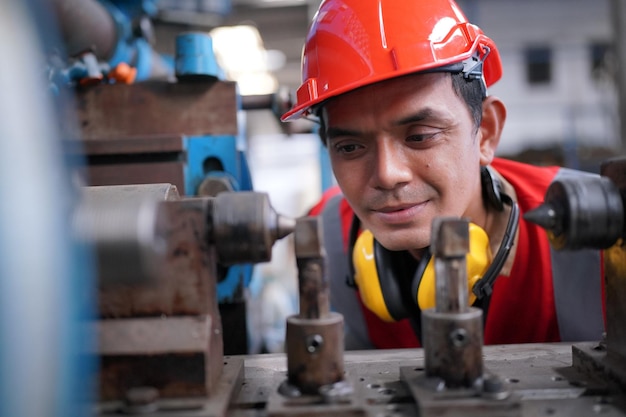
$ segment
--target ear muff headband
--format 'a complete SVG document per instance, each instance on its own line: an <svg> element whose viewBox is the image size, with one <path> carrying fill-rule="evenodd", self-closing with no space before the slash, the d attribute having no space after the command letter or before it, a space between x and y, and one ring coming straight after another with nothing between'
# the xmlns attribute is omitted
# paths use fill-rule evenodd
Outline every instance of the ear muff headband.
<svg viewBox="0 0 626 417"><path fill-rule="evenodd" d="M481 279L471 288L473 293L480 299L490 296L493 290L493 285L505 262L513 245L519 222L519 205L510 198L507 194L501 193L502 201L510 205L511 210L502 242L490 266Z"/></svg>

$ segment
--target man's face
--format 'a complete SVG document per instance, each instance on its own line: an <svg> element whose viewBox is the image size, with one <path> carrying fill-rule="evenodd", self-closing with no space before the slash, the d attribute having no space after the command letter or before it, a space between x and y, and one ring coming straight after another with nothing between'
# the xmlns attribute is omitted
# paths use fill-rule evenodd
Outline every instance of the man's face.
<svg viewBox="0 0 626 417"><path fill-rule="evenodd" d="M325 105L322 115L325 119L327 144L334 175L346 198L365 228L369 229L380 243L389 250L418 250L430 245L431 222L437 216L463 216L480 223L484 215L480 183L481 133L473 123L469 110L463 101L454 91L450 75L445 73L430 73L397 78L359 89L333 99Z"/></svg>

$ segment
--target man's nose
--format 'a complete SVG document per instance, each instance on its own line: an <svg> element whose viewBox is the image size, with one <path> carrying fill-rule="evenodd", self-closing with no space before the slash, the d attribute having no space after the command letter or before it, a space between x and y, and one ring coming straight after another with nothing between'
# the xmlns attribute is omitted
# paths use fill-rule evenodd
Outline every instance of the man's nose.
<svg viewBox="0 0 626 417"><path fill-rule="evenodd" d="M373 175L374 187L384 189L394 189L399 185L408 183L411 179L411 167L405 151L403 149L402 145L390 140L380 140L377 149Z"/></svg>

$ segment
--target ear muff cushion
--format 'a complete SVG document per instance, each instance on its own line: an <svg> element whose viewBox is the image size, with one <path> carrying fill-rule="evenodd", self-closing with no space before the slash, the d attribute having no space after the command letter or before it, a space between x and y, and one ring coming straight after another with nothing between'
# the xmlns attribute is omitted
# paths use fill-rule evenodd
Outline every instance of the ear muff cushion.
<svg viewBox="0 0 626 417"><path fill-rule="evenodd" d="M359 289L362 301L366 307L383 320L389 322L395 321L388 309L384 298L378 274L375 256L374 241L374 237L370 231L366 230L359 235L356 241L352 252L352 256L355 272L355 282Z"/></svg>
<svg viewBox="0 0 626 417"><path fill-rule="evenodd" d="M468 302L470 306L476 301L476 295L471 291L474 286L483 276L489 267L492 260L492 254L490 249L488 236L485 231L474 223L470 223L469 228L469 251L466 257L467 267L468 295L469 293ZM417 292L417 300L420 310L435 308L435 274L434 257L432 257L426 267Z"/></svg>

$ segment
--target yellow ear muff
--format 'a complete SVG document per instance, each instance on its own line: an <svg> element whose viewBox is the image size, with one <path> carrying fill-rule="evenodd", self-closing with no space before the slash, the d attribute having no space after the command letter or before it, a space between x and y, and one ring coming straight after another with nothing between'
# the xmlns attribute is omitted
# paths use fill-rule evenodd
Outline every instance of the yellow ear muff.
<svg viewBox="0 0 626 417"><path fill-rule="evenodd" d="M381 285L381 280L379 276L377 262L384 262L384 260L376 259L373 235L368 229L360 234L355 243L352 253L352 259L354 267L354 278L364 305L384 321L391 322L396 321L387 306ZM492 258L488 237L485 231L474 223L469 224L469 237L470 243L469 252L466 257L468 286L468 302L470 306L476 301L476 295L472 292L472 288L483 276L491 264ZM434 257L431 257L424 271L415 297L419 308L423 310L435 307L435 276Z"/></svg>
<svg viewBox="0 0 626 417"><path fill-rule="evenodd" d="M374 252L374 238L372 234L369 230L365 230L360 234L355 243L352 253L352 259L355 271L354 281L358 287L361 298L365 306L383 320L390 322L395 321L386 306L378 274Z"/></svg>
<svg viewBox="0 0 626 417"><path fill-rule="evenodd" d="M476 301L476 295L472 292L472 288L484 275L492 261L492 254L490 249L488 236L485 231L474 223L470 223L469 228L469 252L466 257L467 267L467 274L469 297L467 302L471 305ZM431 258L422 276L417 295L417 301L420 309L423 310L435 307L435 275L434 258Z"/></svg>

